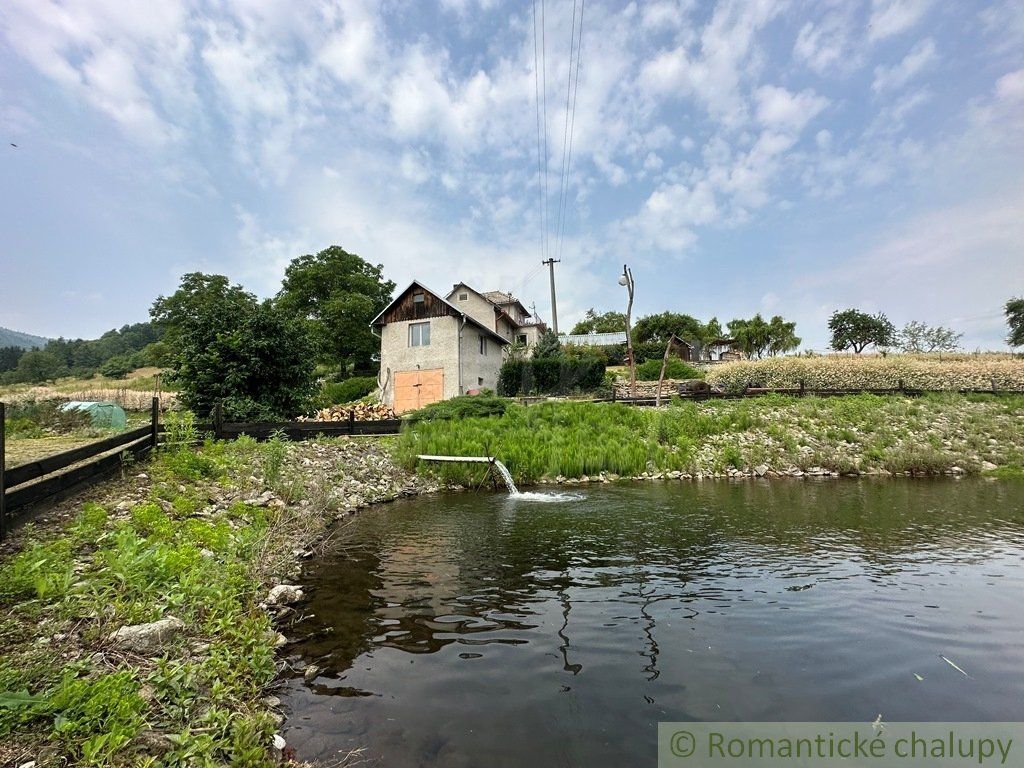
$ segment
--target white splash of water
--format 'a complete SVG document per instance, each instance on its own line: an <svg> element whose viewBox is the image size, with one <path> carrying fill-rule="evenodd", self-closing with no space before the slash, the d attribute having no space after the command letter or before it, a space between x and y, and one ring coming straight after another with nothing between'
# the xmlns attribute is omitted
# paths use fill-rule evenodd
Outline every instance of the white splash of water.
<svg viewBox="0 0 1024 768"><path fill-rule="evenodd" d="M493 463L502 477L507 489L511 495L516 496L521 495L517 488L509 471L506 467L500 460L494 459Z"/></svg>

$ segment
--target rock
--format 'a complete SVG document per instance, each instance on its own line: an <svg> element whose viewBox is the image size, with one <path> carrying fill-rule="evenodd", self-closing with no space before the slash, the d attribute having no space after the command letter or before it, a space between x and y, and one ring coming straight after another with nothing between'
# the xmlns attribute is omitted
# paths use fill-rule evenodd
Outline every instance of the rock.
<svg viewBox="0 0 1024 768"><path fill-rule="evenodd" d="M140 732L135 739L135 743L140 750L146 755L162 754L169 751L175 745L165 733L151 729L147 729Z"/></svg>
<svg viewBox="0 0 1024 768"><path fill-rule="evenodd" d="M265 705L271 708L275 708L280 706L282 702L278 697L272 695L264 697L263 702Z"/></svg>
<svg viewBox="0 0 1024 768"><path fill-rule="evenodd" d="M758 477L764 477L768 472L770 468L765 465L761 464L754 467L752 472Z"/></svg>
<svg viewBox="0 0 1024 768"><path fill-rule="evenodd" d="M33 760L19 765L18 768L36 768L37 763Z"/></svg>
<svg viewBox="0 0 1024 768"><path fill-rule="evenodd" d="M310 682L316 678L321 670L319 666L315 664L310 664L304 672L303 677L306 682Z"/></svg>
<svg viewBox="0 0 1024 768"><path fill-rule="evenodd" d="M270 751L272 759L278 762L282 762L284 758L284 750L286 746L286 740L279 734L275 733L273 737Z"/></svg>
<svg viewBox="0 0 1024 768"><path fill-rule="evenodd" d="M956 474L956 475L965 473L964 469L958 466L954 466L949 469L951 474Z"/></svg>
<svg viewBox="0 0 1024 768"><path fill-rule="evenodd" d="M983 461L981 464L981 471L991 471L997 469L997 465L989 461Z"/></svg>
<svg viewBox="0 0 1024 768"><path fill-rule="evenodd" d="M185 627L184 622L175 617L171 616L164 619L146 624L123 626L109 635L107 640L116 647L122 650L144 653L159 649L162 645L182 632Z"/></svg>

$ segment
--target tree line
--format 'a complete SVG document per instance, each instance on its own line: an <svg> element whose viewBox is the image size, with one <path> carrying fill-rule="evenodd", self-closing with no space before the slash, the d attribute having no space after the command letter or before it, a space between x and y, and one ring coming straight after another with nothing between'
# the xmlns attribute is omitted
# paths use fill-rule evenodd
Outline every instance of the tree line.
<svg viewBox="0 0 1024 768"><path fill-rule="evenodd" d="M801 339L796 333L796 324L777 315L766 321L759 313L749 319L733 319L723 328L715 316L705 323L687 314L668 311L639 318L633 326L633 345L657 344L663 347L673 335L706 352L714 342L729 342L751 359L788 353L800 347ZM920 321L911 321L898 330L884 313L870 314L854 308L835 311L828 320L831 349L838 351L852 351L858 354L871 346L883 350L895 348L908 353L950 352L959 349L963 333L941 326L932 326ZM572 329L571 334L587 334L625 332L625 314L613 311L598 313L592 307ZM1011 347L1024 346L1024 297L1010 299L1003 307L1009 330L1007 342Z"/></svg>

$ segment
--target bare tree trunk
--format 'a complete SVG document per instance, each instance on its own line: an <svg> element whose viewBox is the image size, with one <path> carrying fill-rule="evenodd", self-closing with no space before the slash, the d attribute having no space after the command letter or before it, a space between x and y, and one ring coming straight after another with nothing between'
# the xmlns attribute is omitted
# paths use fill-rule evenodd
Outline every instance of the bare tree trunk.
<svg viewBox="0 0 1024 768"><path fill-rule="evenodd" d="M627 356L630 368L630 394L631 398L636 398L636 374L631 329L631 313L634 296L634 282L631 272L625 264L624 266L624 275L627 281L628 299L626 318L627 350Z"/></svg>
<svg viewBox="0 0 1024 768"><path fill-rule="evenodd" d="M662 387L668 360L670 355L670 352L676 340L675 333L671 334L664 354L663 361L659 375L658 386L656 393L656 407L660 406Z"/></svg>

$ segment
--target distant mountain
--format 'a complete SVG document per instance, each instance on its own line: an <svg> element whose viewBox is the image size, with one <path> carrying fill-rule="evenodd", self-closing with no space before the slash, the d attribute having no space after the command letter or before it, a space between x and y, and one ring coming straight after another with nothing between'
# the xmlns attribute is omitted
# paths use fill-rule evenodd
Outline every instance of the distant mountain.
<svg viewBox="0 0 1024 768"><path fill-rule="evenodd" d="M11 330L6 328L0 327L0 347L18 346L27 349L31 349L43 347L50 339L42 337Z"/></svg>

